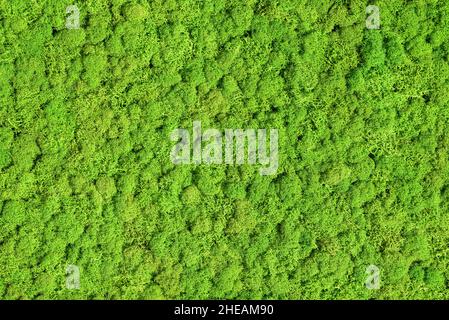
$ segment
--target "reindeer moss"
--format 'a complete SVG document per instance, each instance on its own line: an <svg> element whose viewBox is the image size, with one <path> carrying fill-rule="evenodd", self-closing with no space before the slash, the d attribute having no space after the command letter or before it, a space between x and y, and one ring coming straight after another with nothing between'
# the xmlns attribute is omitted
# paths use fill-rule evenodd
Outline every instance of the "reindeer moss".
<svg viewBox="0 0 449 320"><path fill-rule="evenodd" d="M69 0L0 0L0 299L223 299L449 299L449 4L448 0L391 1L239 0L79 0L80 29L65 28ZM256 165L174 165L170 160L172 129L192 129L192 121L201 121L203 128L275 128L279 130L279 167L275 175L260 176ZM380 7L381 29L366 29L366 6L371 4ZM66 289L66 266L80 267L80 290ZM370 264L380 268L380 290L369 290L364 286Z"/></svg>

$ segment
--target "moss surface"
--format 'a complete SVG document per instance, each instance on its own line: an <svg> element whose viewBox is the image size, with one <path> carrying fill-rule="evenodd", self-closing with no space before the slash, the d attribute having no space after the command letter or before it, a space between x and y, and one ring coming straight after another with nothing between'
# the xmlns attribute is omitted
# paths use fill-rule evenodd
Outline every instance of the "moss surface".
<svg viewBox="0 0 449 320"><path fill-rule="evenodd" d="M101 0L79 1L80 29L66 29L66 7L74 3L67 0L0 0L0 299L235 298L321 299L449 298L449 2L445 0L387 1L338 0L197 0ZM190 128L196 119L206 128L277 128L279 132L279 168L274 176L259 176L257 166L193 165L175 166L170 160L170 132L176 128ZM66 266L78 265L81 277L80 290L66 289ZM365 288L366 268L373 264L380 268L380 290ZM368 4L380 7L381 29L368 30L366 26Z"/></svg>

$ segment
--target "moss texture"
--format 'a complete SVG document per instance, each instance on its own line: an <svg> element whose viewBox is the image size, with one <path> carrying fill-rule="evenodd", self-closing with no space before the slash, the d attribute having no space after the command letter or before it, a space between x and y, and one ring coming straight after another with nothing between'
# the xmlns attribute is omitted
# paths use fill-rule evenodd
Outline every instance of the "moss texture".
<svg viewBox="0 0 449 320"><path fill-rule="evenodd" d="M81 28L66 30L66 7L74 3L66 0L0 0L0 299L168 299L177 298L380 299L449 299L449 4L448 0L384 1L333 0L150 0L101 0L79 1ZM174 166L170 160L170 132L176 128L191 128L194 119L211 128L279 128L279 168L275 176L259 176L257 166L192 165ZM66 265L78 265L82 279L79 291L65 288ZM372 263L380 268L381 289L369 290L365 287L366 269ZM367 30L365 8L370 4L380 7L381 29Z"/></svg>

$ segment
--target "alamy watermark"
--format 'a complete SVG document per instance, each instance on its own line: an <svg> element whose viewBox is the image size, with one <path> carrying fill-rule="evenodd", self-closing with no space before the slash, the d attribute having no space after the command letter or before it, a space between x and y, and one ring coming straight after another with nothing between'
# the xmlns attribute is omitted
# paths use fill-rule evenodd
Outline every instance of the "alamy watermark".
<svg viewBox="0 0 449 320"><path fill-rule="evenodd" d="M366 274L367 272L368 276L365 281L365 285L367 289L373 290L377 290L380 289L380 269L375 265L369 265L366 269Z"/></svg>
<svg viewBox="0 0 449 320"><path fill-rule="evenodd" d="M79 8L75 5L71 5L66 8L66 14L70 15L66 18L66 23L65 25L67 29L79 29L80 27L80 13Z"/></svg>
<svg viewBox="0 0 449 320"><path fill-rule="evenodd" d="M68 265L66 269L66 288L71 290L76 289L80 289L80 271L77 265Z"/></svg>
<svg viewBox="0 0 449 320"><path fill-rule="evenodd" d="M275 174L278 168L278 129L225 129L223 135L220 130L214 129L208 129L202 132L201 121L194 121L192 140L187 129L176 129L171 132L171 140L178 143L173 146L170 157L172 162L177 165L188 164L214 164L241 165L246 163L254 165L259 164L263 166L259 168L260 175L271 175ZM269 155L267 148L268 130L269 132ZM190 143L193 141L193 149ZM203 141L207 143L203 147Z"/></svg>
<svg viewBox="0 0 449 320"><path fill-rule="evenodd" d="M376 29L380 29L380 8L374 5L370 5L366 7L366 14L370 14L369 15L366 20L366 28L370 30Z"/></svg>

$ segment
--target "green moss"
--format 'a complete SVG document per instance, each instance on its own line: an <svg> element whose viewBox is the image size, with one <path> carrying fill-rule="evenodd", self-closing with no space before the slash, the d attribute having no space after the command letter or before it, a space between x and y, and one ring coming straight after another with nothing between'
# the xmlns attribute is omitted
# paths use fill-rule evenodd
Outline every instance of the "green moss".
<svg viewBox="0 0 449 320"><path fill-rule="evenodd" d="M448 299L449 183L449 5L446 0L418 1L393 0L372 2L380 8L381 29L367 30L365 1L292 1L194 0L180 1L100 0L79 2L80 29L65 29L66 7L73 2L52 0L45 3L14 0L0 3L0 299L112 299L215 298L248 299ZM176 128L190 128L194 120L202 121L205 128L278 128L279 132L279 168L274 176L259 176L256 166L200 165L175 166L170 160L170 132ZM65 288L66 266L77 265L82 273L79 291ZM371 291L365 287L367 266L374 264L380 268L381 289Z"/></svg>

